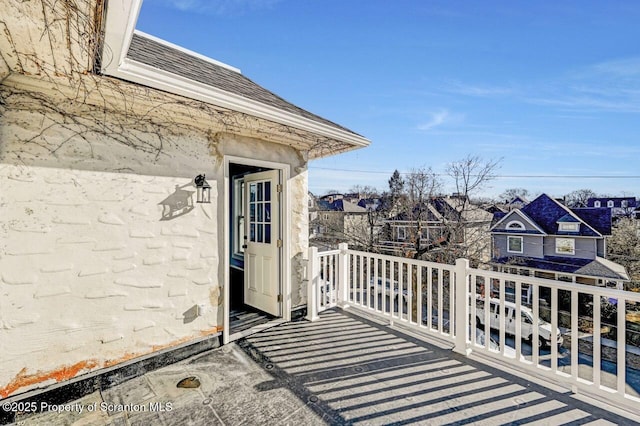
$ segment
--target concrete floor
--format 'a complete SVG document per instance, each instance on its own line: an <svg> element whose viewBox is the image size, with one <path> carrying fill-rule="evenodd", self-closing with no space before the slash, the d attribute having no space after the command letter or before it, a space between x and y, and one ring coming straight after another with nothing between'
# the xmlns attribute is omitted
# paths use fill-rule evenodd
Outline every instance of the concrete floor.
<svg viewBox="0 0 640 426"><path fill-rule="evenodd" d="M237 342L158 370L71 403L84 408L83 412L49 413L18 419L26 424L60 425L73 424L145 425L150 424L181 425L296 425L353 424L490 424L640 424L640 417L574 395L564 390L535 383L521 374L517 376L455 354L439 344L403 334L397 330L340 310L324 312L319 321L312 323L304 321L285 324L266 330ZM195 375L202 383L198 389L182 389L175 387L178 380ZM100 405L107 408L125 408L125 411L104 411ZM95 402L96 411L88 412Z"/></svg>

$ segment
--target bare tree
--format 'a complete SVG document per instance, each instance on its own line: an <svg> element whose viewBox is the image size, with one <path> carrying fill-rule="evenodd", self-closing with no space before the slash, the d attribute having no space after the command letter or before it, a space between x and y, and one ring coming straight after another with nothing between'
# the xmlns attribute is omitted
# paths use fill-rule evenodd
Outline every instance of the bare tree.
<svg viewBox="0 0 640 426"><path fill-rule="evenodd" d="M510 201L517 197L526 198L528 197L530 193L527 189L523 188L510 188L508 189L507 189L499 196L501 201Z"/></svg>
<svg viewBox="0 0 640 426"><path fill-rule="evenodd" d="M448 263L454 263L457 258L468 258L474 266L482 262L489 257L490 235L488 230L492 215L471 203L471 199L492 180L495 178L495 174L500 165L500 159L485 160L477 156L470 155L461 160L450 164L447 168L447 173L453 181L456 191L453 197L446 199L442 209L445 216L447 245L443 247L437 260Z"/></svg>
<svg viewBox="0 0 640 426"><path fill-rule="evenodd" d="M589 198L593 198L597 196L595 192L589 189L579 189L569 193L564 196L565 203L568 207L573 208L587 207L587 203Z"/></svg>
<svg viewBox="0 0 640 426"><path fill-rule="evenodd" d="M424 239L424 226L428 224L429 220L433 215L432 211L433 207L431 203L434 197L440 193L443 184L435 172L430 168L412 169L410 174L406 182L406 200L404 212L408 220L414 223L408 230L408 238L412 243L414 250L414 258L420 258L420 256L429 250L430 246L429 241Z"/></svg>

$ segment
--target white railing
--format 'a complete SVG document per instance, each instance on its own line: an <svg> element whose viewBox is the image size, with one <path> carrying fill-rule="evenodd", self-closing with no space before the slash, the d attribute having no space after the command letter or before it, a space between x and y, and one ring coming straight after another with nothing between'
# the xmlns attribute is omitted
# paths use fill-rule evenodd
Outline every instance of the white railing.
<svg viewBox="0 0 640 426"><path fill-rule="evenodd" d="M320 312L333 306L353 307L387 319L391 325L398 322L419 331L452 341L455 352L467 355L476 353L496 359L537 375L543 375L568 384L575 390L580 389L626 406L640 402L640 338L640 332L636 336L627 317L627 307L640 303L640 294L619 290L470 268L467 260L459 259L455 266L378 254L349 250L346 244L341 244L338 250L318 252L316 248L310 248L308 272L308 320L316 320ZM603 311L604 306L615 315L605 315L613 325L605 326ZM628 366L634 378L628 382ZM634 336L632 344L627 344L628 336ZM490 335L499 343L491 342ZM616 329L612 333L607 327Z"/></svg>

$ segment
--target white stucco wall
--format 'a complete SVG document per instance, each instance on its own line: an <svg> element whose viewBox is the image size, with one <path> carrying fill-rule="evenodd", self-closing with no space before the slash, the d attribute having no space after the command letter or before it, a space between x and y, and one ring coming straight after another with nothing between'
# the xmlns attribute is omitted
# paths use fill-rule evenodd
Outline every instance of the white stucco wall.
<svg viewBox="0 0 640 426"><path fill-rule="evenodd" d="M288 258L291 283L290 307L305 304L304 261L308 245L307 183L306 162L297 150L285 145L219 131L219 123L200 109L183 106L191 115L194 124L167 130L166 117L185 120L158 92L127 92L123 86L113 110L101 116L105 121L90 126L100 109L59 96L54 87L36 96L69 112L67 118L56 114L31 98L30 90L43 89L37 84L16 92L15 86L24 81L13 79L11 88L0 88L10 95L0 107L0 365L0 398L67 379L219 332L223 323L224 266L221 262L227 239L224 218L224 156L275 162L289 169L288 191L289 201ZM163 202L178 186L193 192L192 179L203 172L212 187L211 204L195 206L194 210L170 220L162 220ZM118 114L118 105L139 105L143 95L147 101L142 110ZM103 124L106 130L118 126L116 135L99 133ZM162 118L163 127L154 123Z"/></svg>
<svg viewBox="0 0 640 426"><path fill-rule="evenodd" d="M0 338L0 360L0 396L5 397L19 389L57 380L65 376L111 365L170 346L220 331L221 289L218 280L218 232L215 214L217 196L213 188L212 204L196 204L192 211L171 220L163 220L163 206L159 204L173 192L176 185L191 184L187 179L6 165L0 165Z"/></svg>

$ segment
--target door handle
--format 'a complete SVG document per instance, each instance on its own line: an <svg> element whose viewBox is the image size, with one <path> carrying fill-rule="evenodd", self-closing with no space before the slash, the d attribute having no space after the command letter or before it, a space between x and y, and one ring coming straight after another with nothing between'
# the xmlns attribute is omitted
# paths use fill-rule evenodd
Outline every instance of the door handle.
<svg viewBox="0 0 640 426"><path fill-rule="evenodd" d="M242 247L244 249L248 248L247 247L247 244L243 244Z"/></svg>

